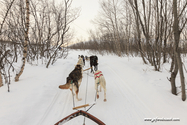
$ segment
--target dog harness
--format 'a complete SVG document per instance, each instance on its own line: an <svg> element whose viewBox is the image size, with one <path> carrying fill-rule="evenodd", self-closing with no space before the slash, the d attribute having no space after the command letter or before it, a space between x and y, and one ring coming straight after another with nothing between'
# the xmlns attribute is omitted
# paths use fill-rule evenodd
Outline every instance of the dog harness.
<svg viewBox="0 0 187 125"><path fill-rule="evenodd" d="M95 81L98 77L98 81L97 84L99 84L99 80L100 76L103 76L102 72L100 70L99 72L94 74L95 78Z"/></svg>
<svg viewBox="0 0 187 125"><path fill-rule="evenodd" d="M99 71L99 72L94 74L96 80L97 77L98 78L103 75L101 71Z"/></svg>

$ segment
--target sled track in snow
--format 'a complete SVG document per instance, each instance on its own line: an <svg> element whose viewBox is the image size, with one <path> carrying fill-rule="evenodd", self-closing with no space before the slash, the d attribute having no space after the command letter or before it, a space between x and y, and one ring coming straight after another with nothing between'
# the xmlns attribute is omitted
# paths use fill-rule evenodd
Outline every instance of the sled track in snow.
<svg viewBox="0 0 187 125"><path fill-rule="evenodd" d="M65 115L64 112L65 114L68 109L69 109L69 105L68 105L69 103L72 98L69 96L72 96L72 94L68 92L67 93L63 93L66 91L62 91L59 89L57 93L55 95L53 99L46 110L41 119L38 123L38 125L49 125L44 123L46 122L44 121L49 121L46 119L50 118L51 120L51 114L52 114L56 115L55 114L53 111L58 108L58 112L56 112L60 114L56 119L55 117L56 121L53 122L55 123ZM65 99L63 95L63 94L66 94ZM64 103L60 105L59 103L62 103L63 101ZM92 77L94 77L93 75ZM85 74L86 76L86 73ZM67 101L64 101L65 100Z"/></svg>
<svg viewBox="0 0 187 125"><path fill-rule="evenodd" d="M43 123L45 123L45 121L49 121L47 119L50 115L52 111L53 113L53 110L57 108L54 107L60 107L58 106L60 102L63 102L63 100L69 100L68 98L71 98L69 96L71 95L69 94L67 95L65 99L61 97L63 96L60 96L64 93L63 92L59 90L55 95L52 101L45 112L43 116L39 122L38 125L47 125ZM60 114L61 117L63 114L63 109L67 106L67 102L69 101L65 101L64 107L63 105L62 108L59 108L59 112L61 112L61 116Z"/></svg>
<svg viewBox="0 0 187 125"><path fill-rule="evenodd" d="M54 97L52 101L48 107L46 111L38 124L39 125L41 125L45 120L47 116L52 109L52 108L59 97L60 93L60 91L58 91Z"/></svg>
<svg viewBox="0 0 187 125"><path fill-rule="evenodd" d="M141 113L132 112L133 115L135 113L139 118L143 118L142 117L143 114L145 118L148 117L152 117L150 116L145 116L146 113L144 112L148 112L151 115L155 117L157 117L157 115L147 106L146 105L140 98L126 83L128 83L124 78L120 78L122 77L112 68L108 65L105 66L109 67L107 69L111 71L115 76L115 78L117 78L119 82L118 84L113 87L116 87L117 88L124 98L125 99L127 100L127 103L132 104L132 109L136 109L142 113L140 114ZM127 92L129 92L128 94L131 95L135 96L134 97L133 99L131 98L129 98L129 95L128 97ZM140 109L135 105L138 103L138 105L142 105L140 106L144 108ZM145 122L145 124L150 124L149 122ZM163 123L158 123L161 124L163 125ZM125 91L126 89L127 91ZM124 105L126 105L125 103ZM125 84L122 84L123 83Z"/></svg>
<svg viewBox="0 0 187 125"><path fill-rule="evenodd" d="M154 114L155 115L155 113L153 113L149 108L147 108L146 104L137 95L127 84L122 84L125 85L125 87L131 92L131 94L133 94L138 99L139 102L141 102L144 105L145 108L147 108L149 111L152 112L152 114ZM115 74L115 76L117 76L118 79L123 83L128 83L128 82L126 82L123 78L120 77L120 75L116 73L112 68L107 65L110 68L110 71L112 71ZM117 86L120 91L123 95L127 93L124 92L124 90L122 90L123 86L120 83L118 84L119 86ZM120 86L120 87L119 87Z"/></svg>

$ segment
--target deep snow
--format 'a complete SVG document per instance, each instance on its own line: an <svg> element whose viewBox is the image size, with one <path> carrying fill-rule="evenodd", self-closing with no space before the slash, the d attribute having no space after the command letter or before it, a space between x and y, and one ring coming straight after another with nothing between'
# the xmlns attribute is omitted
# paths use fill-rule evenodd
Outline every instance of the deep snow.
<svg viewBox="0 0 187 125"><path fill-rule="evenodd" d="M152 67L148 65L144 65L140 57L119 57L112 55L107 55L103 56L98 54L99 62L99 69L103 72L107 85L107 102L103 101L104 97L104 93L100 91L100 98L96 101L96 105L89 110L89 113L101 120L107 125L148 125L152 124L159 125L187 125L187 102L182 102L180 94L177 96L172 95L170 91L170 83L167 79L170 75L169 71L170 64L166 64L162 65L162 72L154 72ZM73 69L78 60L78 55L85 55L89 56L93 54L88 51L79 51L71 50L67 58L68 59L60 59L46 70L45 65L32 66L27 64L19 82L14 82L12 76L12 82L10 86L10 92L7 92L7 84L0 88L0 125L52 125L68 115L74 112L72 95L70 90L60 90L58 86L66 83L66 78ZM80 88L79 97L83 99L80 101L75 100L75 105L78 106L87 103L93 103L95 98L95 91L94 78L90 71L86 71L83 75L83 79ZM84 118L83 116L79 116L68 122L64 125L79 125L83 124ZM161 119L176 119L180 121L154 121ZM94 122L86 118L86 125L94 125ZM84 69L89 68L89 62L86 62ZM178 75L177 78L178 86L180 86L179 77ZM153 121L145 121L146 118L149 118ZM86 87L87 89L87 99L86 96Z"/></svg>

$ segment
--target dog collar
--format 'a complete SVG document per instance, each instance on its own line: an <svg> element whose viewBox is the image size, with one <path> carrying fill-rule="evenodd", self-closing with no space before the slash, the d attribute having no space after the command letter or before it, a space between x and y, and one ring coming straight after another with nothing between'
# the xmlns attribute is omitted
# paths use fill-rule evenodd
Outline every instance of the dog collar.
<svg viewBox="0 0 187 125"><path fill-rule="evenodd" d="M73 82L73 81L72 79L70 84L74 83Z"/></svg>

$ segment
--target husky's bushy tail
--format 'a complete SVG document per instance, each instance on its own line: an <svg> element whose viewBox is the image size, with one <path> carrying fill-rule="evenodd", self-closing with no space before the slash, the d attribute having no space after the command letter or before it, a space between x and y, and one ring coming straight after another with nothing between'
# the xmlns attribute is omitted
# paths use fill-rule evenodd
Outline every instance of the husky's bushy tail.
<svg viewBox="0 0 187 125"><path fill-rule="evenodd" d="M67 84L61 85L58 87L61 89L69 89L70 88L70 84L68 82Z"/></svg>

